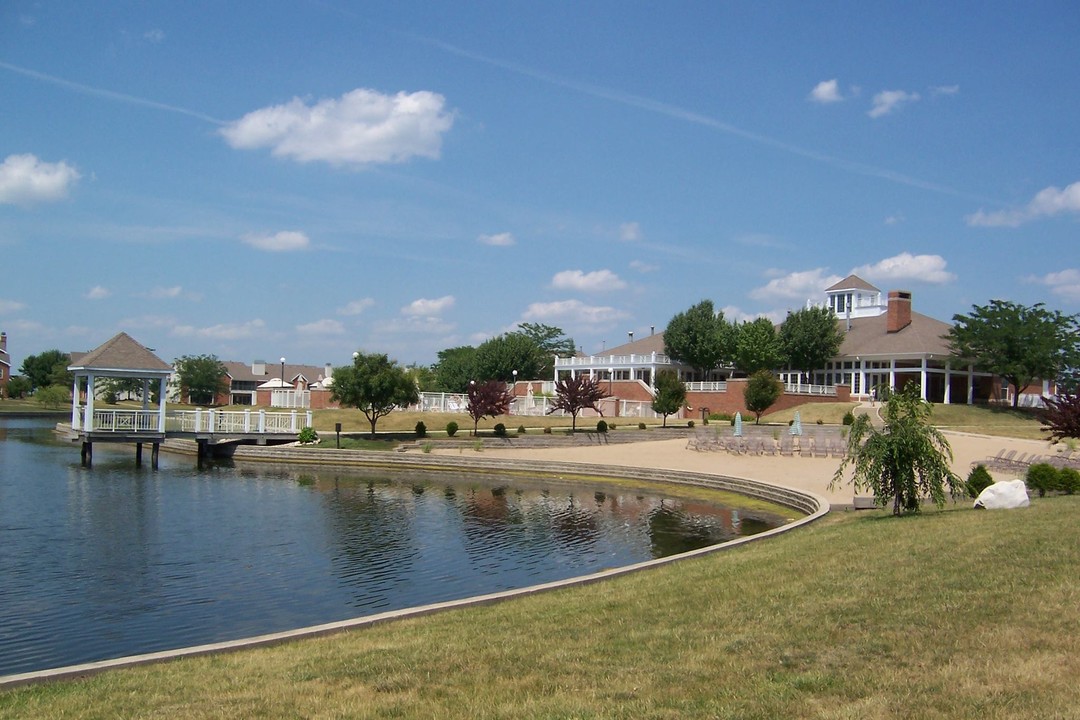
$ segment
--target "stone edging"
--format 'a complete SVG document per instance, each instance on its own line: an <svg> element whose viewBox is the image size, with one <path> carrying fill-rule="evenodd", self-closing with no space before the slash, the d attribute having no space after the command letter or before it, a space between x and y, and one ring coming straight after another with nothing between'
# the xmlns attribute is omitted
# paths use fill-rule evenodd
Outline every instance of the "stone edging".
<svg viewBox="0 0 1080 720"><path fill-rule="evenodd" d="M286 463L435 470L475 470L528 473L533 476L584 477L600 475L633 480L656 481L726 490L779 504L806 514L794 522L754 535L680 554L539 585L399 610L236 640L123 657L107 660L0 677L0 690L34 683L80 678L106 671L181 658L273 645L295 640L323 636L453 609L482 606L552 590L589 584L655 567L688 558L726 550L793 530L818 520L830 511L830 503L822 496L750 479L691 472L563 462L544 462L435 455L401 455L396 453L251 446L240 446L235 458ZM174 447L170 450L194 453L194 448Z"/></svg>

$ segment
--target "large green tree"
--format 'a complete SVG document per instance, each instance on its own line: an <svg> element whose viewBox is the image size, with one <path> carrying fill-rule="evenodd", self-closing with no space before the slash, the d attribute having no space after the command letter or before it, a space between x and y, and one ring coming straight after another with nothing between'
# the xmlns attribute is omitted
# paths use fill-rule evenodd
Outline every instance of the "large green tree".
<svg viewBox="0 0 1080 720"><path fill-rule="evenodd" d="M665 351L671 359L695 368L704 380L714 368L733 362L734 357L736 333L733 326L725 320L723 312L714 310L712 301L704 300L688 309L674 316L669 322L664 333Z"/></svg>
<svg viewBox="0 0 1080 720"><path fill-rule="evenodd" d="M953 353L963 361L1004 378L1016 388L1012 400L1013 408L1017 406L1021 390L1037 379L1055 380L1076 366L1080 353L1080 317L1049 310L1041 303L1029 307L1008 301L992 300L985 306L974 305L969 315L958 314L953 316L954 325L947 336Z"/></svg>
<svg viewBox="0 0 1080 720"><path fill-rule="evenodd" d="M188 402L198 405L210 405L215 403L218 396L228 393L227 367L214 355L185 355L174 361L174 365L181 391L181 395L186 397Z"/></svg>
<svg viewBox="0 0 1080 720"><path fill-rule="evenodd" d="M749 379L744 389L744 401L748 410L755 414L755 424L759 424L761 415L777 401L783 391L783 384L768 370L757 370Z"/></svg>
<svg viewBox="0 0 1080 720"><path fill-rule="evenodd" d="M512 332L489 339L477 347L474 360L475 381L498 379L508 383L515 379L514 370L518 371L516 377L523 379L533 379L541 377L542 370L548 363L544 353L533 339L524 334Z"/></svg>
<svg viewBox="0 0 1080 720"><path fill-rule="evenodd" d="M475 364L476 348L471 346L461 346L442 350L437 353L437 361L432 368L435 380L433 389L440 392L462 393L466 392L470 381L476 378Z"/></svg>
<svg viewBox="0 0 1080 720"><path fill-rule="evenodd" d="M760 370L776 370L784 363L784 355L775 326L769 319L762 317L736 326L735 359L735 367L749 376Z"/></svg>
<svg viewBox="0 0 1080 720"><path fill-rule="evenodd" d="M964 481L951 471L952 451L947 439L929 420L933 407L921 399L918 383L908 383L903 390L894 392L884 387L883 419L885 424L883 428L874 427L868 415L859 415L851 427L848 439L848 454L839 466L830 485L830 490L843 482L848 465L853 467L852 484L856 492L867 489L873 492L876 504L885 508L892 501L894 515L919 511L922 498L928 498L939 507L944 505L946 488L953 497L964 492Z"/></svg>
<svg viewBox="0 0 1080 720"><path fill-rule="evenodd" d="M655 383L655 392L651 406L654 411L662 415L663 419L663 427L666 427L666 421L667 417L679 411L686 401L686 388L674 370L662 370L657 373Z"/></svg>
<svg viewBox="0 0 1080 720"><path fill-rule="evenodd" d="M61 385L65 387L70 387L72 383L72 374L66 369L70 364L70 356L57 349L43 351L39 354L27 356L20 367L20 373L28 379L33 390L51 385Z"/></svg>
<svg viewBox="0 0 1080 720"><path fill-rule="evenodd" d="M844 335L833 312L828 307L807 307L789 314L780 328L779 339L786 363L796 370L808 375L818 369L822 369L829 360L836 356L844 339Z"/></svg>
<svg viewBox="0 0 1080 720"><path fill-rule="evenodd" d="M576 352L576 347L573 339L567 336L561 328L544 324L523 322L518 324L519 330L515 331L531 339L537 346L544 357L544 365L537 376L522 379L545 379L554 377L554 357L573 357Z"/></svg>
<svg viewBox="0 0 1080 720"><path fill-rule="evenodd" d="M371 353L355 353L352 366L334 368L331 389L331 399L344 406L358 408L370 422L371 438L375 437L377 421L399 407L403 407L417 402L419 397L414 377L385 354Z"/></svg>

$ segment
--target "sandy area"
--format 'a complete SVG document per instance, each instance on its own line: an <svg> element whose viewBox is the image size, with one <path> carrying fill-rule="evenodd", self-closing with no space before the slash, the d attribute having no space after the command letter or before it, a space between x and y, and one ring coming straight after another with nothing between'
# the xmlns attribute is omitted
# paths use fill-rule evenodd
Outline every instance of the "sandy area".
<svg viewBox="0 0 1080 720"><path fill-rule="evenodd" d="M839 464L840 459L826 458L772 456L740 456L721 451L698 451L687 448L687 439L679 439L614 445L535 449L485 449L484 456L617 465L714 473L764 481L784 486L806 490L822 495L835 505L850 506L855 496L849 483L830 491L829 484ZM954 455L953 469L963 480L968 475L972 462L996 455L1002 449L1028 453L1052 453L1046 442L954 433L946 433ZM995 480L1012 479L1018 474L991 471Z"/></svg>

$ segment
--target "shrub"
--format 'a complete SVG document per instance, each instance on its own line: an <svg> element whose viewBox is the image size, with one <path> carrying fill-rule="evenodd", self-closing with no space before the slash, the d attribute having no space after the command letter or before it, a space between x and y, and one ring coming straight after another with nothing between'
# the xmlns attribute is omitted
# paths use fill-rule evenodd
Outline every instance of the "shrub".
<svg viewBox="0 0 1080 720"><path fill-rule="evenodd" d="M313 427L306 426L301 429L298 435L298 441L302 444L311 444L317 442L319 438Z"/></svg>
<svg viewBox="0 0 1080 720"><path fill-rule="evenodd" d="M545 426L543 429L543 434L545 434L550 435L552 432L552 428L549 426Z"/></svg>
<svg viewBox="0 0 1080 720"><path fill-rule="evenodd" d="M1071 467L1059 469L1058 480L1059 489L1063 492L1070 495L1080 492L1080 471Z"/></svg>
<svg viewBox="0 0 1080 720"><path fill-rule="evenodd" d="M415 426L415 434L417 438L423 438L427 436L427 431L425 423L422 421L418 421Z"/></svg>
<svg viewBox="0 0 1080 720"><path fill-rule="evenodd" d="M693 420L689 420L687 423L687 427L690 428L696 427L695 426L695 421Z"/></svg>
<svg viewBox="0 0 1080 720"><path fill-rule="evenodd" d="M608 423L602 419L597 422L596 431L599 433L607 433L608 429Z"/></svg>
<svg viewBox="0 0 1080 720"><path fill-rule="evenodd" d="M638 425L638 429L641 430L646 430L646 424L643 422L639 422Z"/></svg>
<svg viewBox="0 0 1080 720"><path fill-rule="evenodd" d="M971 470L965 483L965 488L968 495L973 499L978 497L984 489L993 483L993 479L984 465L980 464Z"/></svg>
<svg viewBox="0 0 1080 720"><path fill-rule="evenodd" d="M431 452L434 446L433 442L427 442L422 444L421 448L422 452L426 454Z"/></svg>
<svg viewBox="0 0 1080 720"><path fill-rule="evenodd" d="M459 427L458 423L454 421L447 422L446 430L448 437L454 437L458 431Z"/></svg>
<svg viewBox="0 0 1080 720"><path fill-rule="evenodd" d="M1059 473L1057 468L1047 463L1037 463L1029 466L1025 478L1025 482L1028 488L1033 491L1037 491L1040 497L1045 496L1046 492L1058 489Z"/></svg>
<svg viewBox="0 0 1080 720"><path fill-rule="evenodd" d="M608 424L608 429L611 430L615 430L617 426L616 425L614 422L612 422Z"/></svg>
<svg viewBox="0 0 1080 720"><path fill-rule="evenodd" d="M524 425L519 425L517 432L518 435L522 435L526 434L526 429Z"/></svg>
<svg viewBox="0 0 1080 720"><path fill-rule="evenodd" d="M818 418L816 421L817 426L818 425L822 425L824 424L824 420L822 418Z"/></svg>
<svg viewBox="0 0 1080 720"><path fill-rule="evenodd" d="M505 425L502 423L496 423L493 429L495 437L506 437L507 434Z"/></svg>
<svg viewBox="0 0 1080 720"><path fill-rule="evenodd" d="M726 413L710 413L708 417L709 421L729 421L734 418Z"/></svg>
<svg viewBox="0 0 1080 720"><path fill-rule="evenodd" d="M849 426L854 424L855 420L855 416L852 410L848 410L844 415L842 419L842 424L845 426ZM819 425L823 421L819 420Z"/></svg>

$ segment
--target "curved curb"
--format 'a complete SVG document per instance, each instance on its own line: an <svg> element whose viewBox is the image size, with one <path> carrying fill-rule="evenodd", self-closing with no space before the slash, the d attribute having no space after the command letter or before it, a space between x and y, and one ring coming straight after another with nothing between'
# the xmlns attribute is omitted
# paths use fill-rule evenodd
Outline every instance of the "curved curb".
<svg viewBox="0 0 1080 720"><path fill-rule="evenodd" d="M517 589L431 604L234 640L142 654L0 677L0 690L36 683L81 678L107 671L195 656L269 646L300 639L319 637L449 610L482 606L548 591L586 585L691 558L726 550L788 532L818 520L830 511L830 503L823 496L750 479L699 473L577 463L545 462L542 467L523 467L520 461L439 456L406 459L399 456L381 457L386 453L363 453L363 458L318 463L356 466L463 470L471 469L527 472L534 476L598 476L687 484L731 491L780 504L807 514L801 519L760 533L688 552L585 575ZM280 462L304 462L281 458Z"/></svg>

